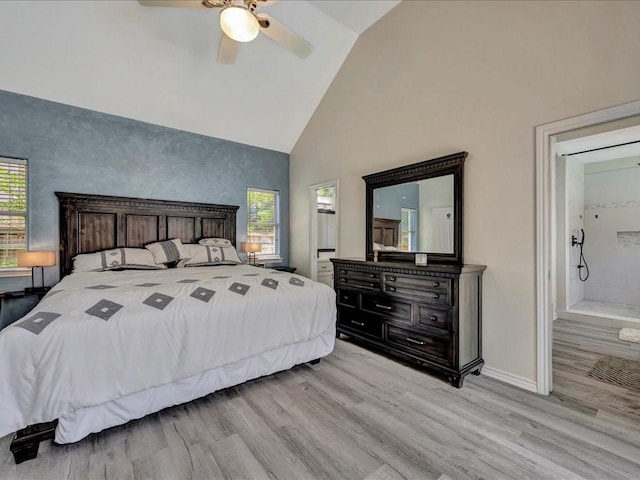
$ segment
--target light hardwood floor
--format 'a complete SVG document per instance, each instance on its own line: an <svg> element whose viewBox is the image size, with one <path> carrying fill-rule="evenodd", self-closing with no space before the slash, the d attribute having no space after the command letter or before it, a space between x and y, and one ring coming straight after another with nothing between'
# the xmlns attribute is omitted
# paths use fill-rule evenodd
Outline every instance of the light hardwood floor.
<svg viewBox="0 0 640 480"><path fill-rule="evenodd" d="M553 375L553 400L558 400L571 408L575 408L605 418L612 414L618 417L618 421L640 424L640 391L629 389L603 382L588 376L587 373L602 355L610 355L640 361L640 344L631 342L623 341L618 338L619 328L587 324L564 320L556 320L554 324Z"/></svg>
<svg viewBox="0 0 640 480"><path fill-rule="evenodd" d="M546 398L514 388L482 376L468 376L462 389L455 389L443 381L370 352L339 339L334 353L315 366L304 365L266 378L260 379L92 436L76 444L63 446L44 443L37 459L15 466L7 448L11 437L0 438L0 478L7 479L249 479L365 479L369 480L414 479L640 479L640 422L637 411L638 405L614 390L615 403L623 404L624 408L610 408L605 397L589 402L566 393L583 388L569 387L563 393ZM558 339L556 384L569 383L565 370L585 384L581 374L594 357L570 332L571 325L564 323ZM598 386L597 392L611 392L611 388ZM594 343L586 331L584 343ZM585 385L594 389L591 379ZM589 388L586 397L595 396Z"/></svg>

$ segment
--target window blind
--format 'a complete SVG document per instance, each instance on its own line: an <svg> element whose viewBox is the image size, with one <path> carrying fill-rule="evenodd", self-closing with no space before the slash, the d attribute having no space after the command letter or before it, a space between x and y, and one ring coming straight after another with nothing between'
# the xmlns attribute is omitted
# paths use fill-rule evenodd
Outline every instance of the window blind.
<svg viewBox="0 0 640 480"><path fill-rule="evenodd" d="M17 253L26 249L27 188L27 164L25 159L12 159L0 157L0 269L17 268Z"/></svg>
<svg viewBox="0 0 640 480"><path fill-rule="evenodd" d="M274 257L279 257L280 253L280 191L270 190L248 187L247 190L247 241L261 243L262 249L257 258Z"/></svg>

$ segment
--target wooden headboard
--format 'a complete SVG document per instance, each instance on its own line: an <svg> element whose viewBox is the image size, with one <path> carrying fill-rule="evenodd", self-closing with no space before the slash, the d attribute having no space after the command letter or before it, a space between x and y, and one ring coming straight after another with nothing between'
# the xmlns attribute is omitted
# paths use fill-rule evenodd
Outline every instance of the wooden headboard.
<svg viewBox="0 0 640 480"><path fill-rule="evenodd" d="M396 219L374 218L373 225L373 242L388 246L399 247L399 228L401 221Z"/></svg>
<svg viewBox="0 0 640 480"><path fill-rule="evenodd" d="M121 247L131 247L138 248L155 241L178 238L184 243L194 243L204 237L227 238L236 246L236 214L238 206L133 198L56 192L60 207L60 268L61 278L72 272L72 257L82 253L91 253L107 249Z"/></svg>

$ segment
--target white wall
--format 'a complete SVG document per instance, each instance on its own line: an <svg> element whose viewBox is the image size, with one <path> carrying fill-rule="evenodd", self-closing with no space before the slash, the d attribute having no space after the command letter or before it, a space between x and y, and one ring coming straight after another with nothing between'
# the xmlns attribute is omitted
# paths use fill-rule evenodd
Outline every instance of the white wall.
<svg viewBox="0 0 640 480"><path fill-rule="evenodd" d="M535 179L534 126L640 99L640 28L640 2L428 2L404 1L360 37L296 145L291 155L291 237L293 265L300 267L308 265L309 225L308 185L339 177L341 205L339 249L341 257L363 256L365 251L365 188L363 175L463 150L471 152L465 164L464 262L488 264L483 287L483 353L487 366L535 382Z"/></svg>
<svg viewBox="0 0 640 480"><path fill-rule="evenodd" d="M0 1L0 89L191 132L288 153L296 141L357 38L357 34L305 1L279 2L264 8L266 12L304 37L316 47L311 55L303 60L288 52L262 34L250 44L241 45L235 65L216 64L221 35L218 23L219 9L162 8L144 7L134 0L60 1Z"/></svg>
<svg viewBox="0 0 640 480"><path fill-rule="evenodd" d="M640 167L585 174L585 227L586 238L584 253L590 268L590 275L585 287L585 295L587 299L629 304L640 305ZM624 241L618 238L618 232L636 232L629 235L632 241Z"/></svg>

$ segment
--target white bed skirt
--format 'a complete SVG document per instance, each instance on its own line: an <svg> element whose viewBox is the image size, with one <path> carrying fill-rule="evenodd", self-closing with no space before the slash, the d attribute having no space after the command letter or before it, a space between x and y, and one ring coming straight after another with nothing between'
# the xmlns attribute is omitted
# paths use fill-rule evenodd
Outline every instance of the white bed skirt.
<svg viewBox="0 0 640 480"><path fill-rule="evenodd" d="M167 384L142 391L119 398L100 405L82 408L60 418L55 435L55 442L60 444L76 442L90 434L140 418L168 407L181 404L207 395L213 392L236 385L252 379L289 369L296 365L324 357L333 351L336 332L334 323L329 329L316 338L300 343L286 345L270 351Z"/></svg>

